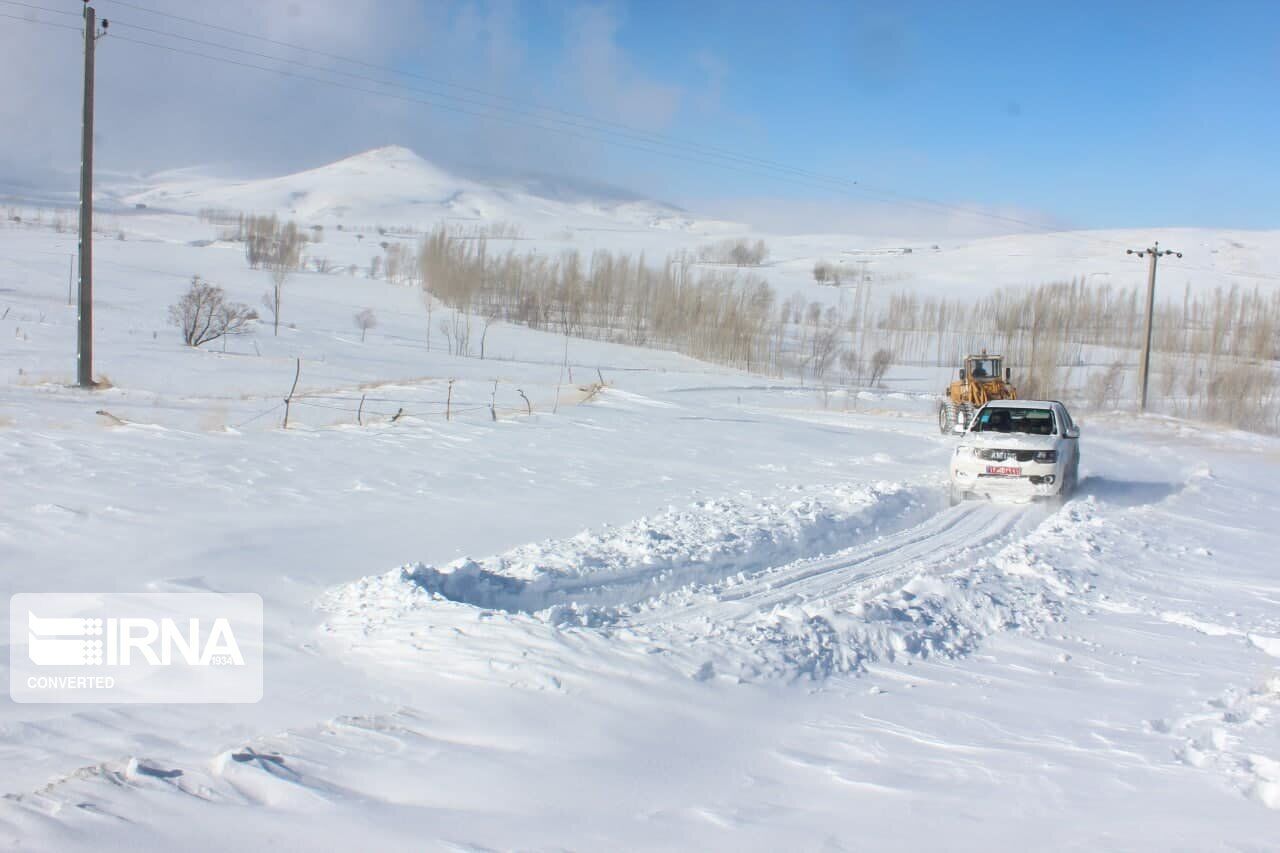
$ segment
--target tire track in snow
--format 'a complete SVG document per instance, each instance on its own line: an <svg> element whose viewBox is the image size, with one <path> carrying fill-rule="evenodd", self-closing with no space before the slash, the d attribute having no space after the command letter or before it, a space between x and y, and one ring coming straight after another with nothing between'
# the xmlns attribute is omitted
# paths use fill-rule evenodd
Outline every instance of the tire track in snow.
<svg viewBox="0 0 1280 853"><path fill-rule="evenodd" d="M1017 621L1016 607L1002 603L967 580L956 584L948 575L960 574L1013 548L1051 516L1043 507L972 503L939 512L921 523L832 555L802 560L758 572L748 578L656 597L639 613L617 619L614 626L664 651L700 681L724 674L740 679L822 677L861 669L866 660L894 657L899 654L958 656L992 630Z"/></svg>
<svg viewBox="0 0 1280 853"><path fill-rule="evenodd" d="M803 560L760 572L746 589L737 588L717 593L696 611L713 608L718 616L741 616L747 613L804 601L849 599L865 593L870 583L939 565L952 566L958 554L971 552L1005 538L1016 529L1030 529L1044 517L1035 508L972 503L941 512L918 525L827 557ZM687 609L681 612L682 617L692 612Z"/></svg>

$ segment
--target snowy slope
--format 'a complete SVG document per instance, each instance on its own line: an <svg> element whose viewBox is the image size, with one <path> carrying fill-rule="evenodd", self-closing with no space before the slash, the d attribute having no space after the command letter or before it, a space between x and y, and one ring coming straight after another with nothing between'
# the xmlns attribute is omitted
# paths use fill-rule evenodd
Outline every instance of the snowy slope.
<svg viewBox="0 0 1280 853"><path fill-rule="evenodd" d="M482 183L450 174L404 147L388 146L359 154L318 168L277 178L239 182L181 177L125 194L124 203L192 213L205 208L264 213L274 212L311 223L347 222L363 225L411 226L426 231L442 219L481 222L507 222L535 227L585 225L693 230L700 224L676 208L656 202L628 199L609 199L553 192L540 195L518 185L506 186Z"/></svg>

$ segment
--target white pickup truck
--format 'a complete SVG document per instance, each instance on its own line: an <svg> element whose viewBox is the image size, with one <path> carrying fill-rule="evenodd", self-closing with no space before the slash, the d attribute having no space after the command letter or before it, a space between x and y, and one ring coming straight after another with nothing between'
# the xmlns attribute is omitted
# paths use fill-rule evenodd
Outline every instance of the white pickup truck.
<svg viewBox="0 0 1280 853"><path fill-rule="evenodd" d="M1080 431L1063 404L1056 401L1015 400L990 401L978 411L962 434L950 462L950 498L953 506L971 496L1028 499L1039 497L1064 499L1072 493L1078 482Z"/></svg>

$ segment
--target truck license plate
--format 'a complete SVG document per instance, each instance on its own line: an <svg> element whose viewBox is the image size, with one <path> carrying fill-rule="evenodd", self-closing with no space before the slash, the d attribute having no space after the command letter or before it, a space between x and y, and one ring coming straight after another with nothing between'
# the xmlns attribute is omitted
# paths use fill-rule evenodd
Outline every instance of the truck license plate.
<svg viewBox="0 0 1280 853"><path fill-rule="evenodd" d="M1014 466L1000 466L988 465L985 472L989 475L1002 476L1018 476L1022 473L1020 467Z"/></svg>

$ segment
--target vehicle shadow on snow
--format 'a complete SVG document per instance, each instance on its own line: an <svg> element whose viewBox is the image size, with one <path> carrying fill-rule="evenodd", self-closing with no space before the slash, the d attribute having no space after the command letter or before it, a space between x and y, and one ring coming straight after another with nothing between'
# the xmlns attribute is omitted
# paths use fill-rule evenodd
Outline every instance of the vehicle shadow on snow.
<svg viewBox="0 0 1280 853"><path fill-rule="evenodd" d="M1127 507L1147 505L1157 503L1181 491L1182 484L1166 482L1121 480L1093 475L1080 479L1076 495L1080 497L1091 496L1110 504Z"/></svg>

